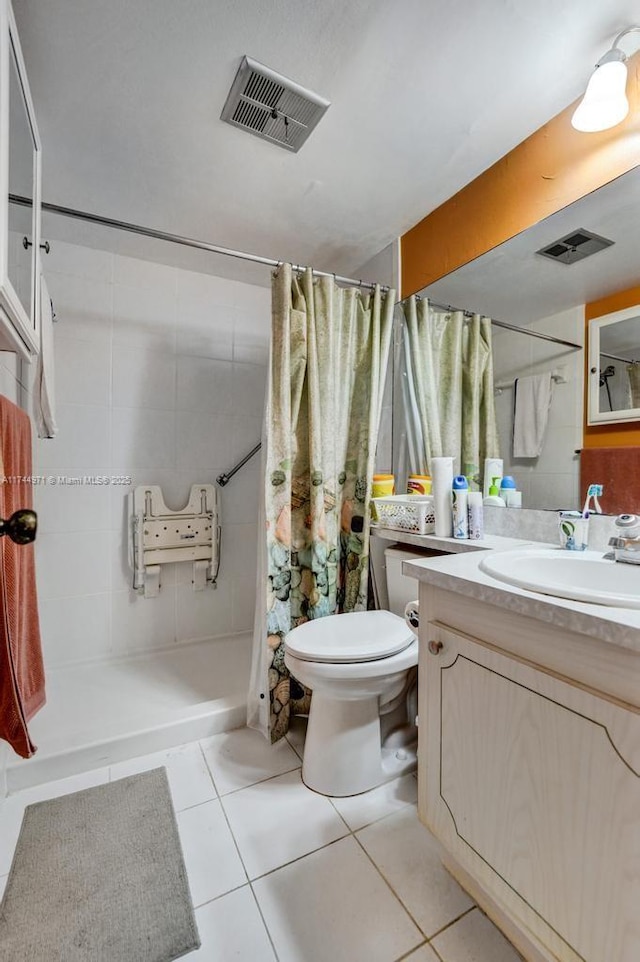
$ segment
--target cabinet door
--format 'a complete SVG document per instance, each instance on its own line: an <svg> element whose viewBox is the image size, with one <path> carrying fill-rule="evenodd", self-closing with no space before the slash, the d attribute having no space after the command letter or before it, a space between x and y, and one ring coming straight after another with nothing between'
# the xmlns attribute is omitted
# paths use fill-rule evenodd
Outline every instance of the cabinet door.
<svg viewBox="0 0 640 962"><path fill-rule="evenodd" d="M39 350L39 312L38 307L39 285L40 199L40 143L30 94L15 24L9 0L0 0L0 345L0 349L17 351L28 357ZM21 198L20 205L10 198Z"/></svg>
<svg viewBox="0 0 640 962"><path fill-rule="evenodd" d="M421 720L426 712L426 821L451 853L488 891L560 958L588 962L636 962L640 957L640 722L638 713L442 627L430 623L427 638L443 645L437 654L425 653L421 682Z"/></svg>

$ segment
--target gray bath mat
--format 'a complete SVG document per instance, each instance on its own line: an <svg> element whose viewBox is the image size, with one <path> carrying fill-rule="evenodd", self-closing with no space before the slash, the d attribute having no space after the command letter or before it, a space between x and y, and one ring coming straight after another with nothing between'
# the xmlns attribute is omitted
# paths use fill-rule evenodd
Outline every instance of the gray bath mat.
<svg viewBox="0 0 640 962"><path fill-rule="evenodd" d="M0 962L171 962L200 946L165 768L161 768L27 807L0 911Z"/></svg>

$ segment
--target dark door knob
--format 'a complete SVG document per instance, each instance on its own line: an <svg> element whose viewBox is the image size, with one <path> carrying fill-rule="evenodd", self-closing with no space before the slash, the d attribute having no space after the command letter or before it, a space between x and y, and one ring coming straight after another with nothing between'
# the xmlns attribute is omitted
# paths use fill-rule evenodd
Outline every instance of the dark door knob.
<svg viewBox="0 0 640 962"><path fill-rule="evenodd" d="M37 515L33 510L27 509L19 509L11 515L10 519L4 520L0 519L0 537L7 534L14 543L21 545L25 545L33 542L36 538L37 526Z"/></svg>

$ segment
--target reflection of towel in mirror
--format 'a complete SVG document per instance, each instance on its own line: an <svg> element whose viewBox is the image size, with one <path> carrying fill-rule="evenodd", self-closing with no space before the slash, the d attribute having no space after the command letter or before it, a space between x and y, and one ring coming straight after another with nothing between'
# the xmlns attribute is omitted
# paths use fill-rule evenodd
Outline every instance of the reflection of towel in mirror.
<svg viewBox="0 0 640 962"><path fill-rule="evenodd" d="M552 375L548 372L543 374L516 379L514 386L513 458L535 458L539 456L543 446L552 394Z"/></svg>
<svg viewBox="0 0 640 962"><path fill-rule="evenodd" d="M636 408L640 407L640 364L636 364L628 365L627 372L631 395L631 407Z"/></svg>

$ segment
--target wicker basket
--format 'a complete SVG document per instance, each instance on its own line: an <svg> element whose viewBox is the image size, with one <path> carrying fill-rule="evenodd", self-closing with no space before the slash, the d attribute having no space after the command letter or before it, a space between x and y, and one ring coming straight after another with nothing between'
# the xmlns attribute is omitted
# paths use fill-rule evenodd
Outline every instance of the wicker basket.
<svg viewBox="0 0 640 962"><path fill-rule="evenodd" d="M432 533L435 529L434 500L432 495L396 495L372 499L376 512L378 525L389 529L424 534Z"/></svg>

